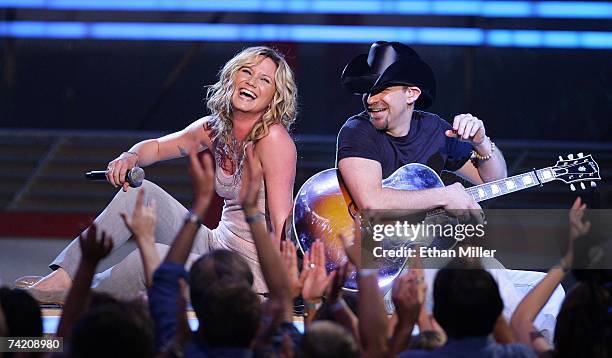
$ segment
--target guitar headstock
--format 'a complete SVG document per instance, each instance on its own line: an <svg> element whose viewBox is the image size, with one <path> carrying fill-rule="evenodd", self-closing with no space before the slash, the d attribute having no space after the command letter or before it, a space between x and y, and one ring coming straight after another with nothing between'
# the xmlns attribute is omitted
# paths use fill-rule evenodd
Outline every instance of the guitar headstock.
<svg viewBox="0 0 612 358"><path fill-rule="evenodd" d="M590 182L590 187L595 187L596 185L595 181L601 180L598 164L595 161L590 154L585 156L583 153L579 153L575 156L569 153L567 160L560 156L555 165L551 168L554 174L555 179L560 180L570 185L572 191L577 190L573 183L580 183L581 189L586 189L585 182Z"/></svg>

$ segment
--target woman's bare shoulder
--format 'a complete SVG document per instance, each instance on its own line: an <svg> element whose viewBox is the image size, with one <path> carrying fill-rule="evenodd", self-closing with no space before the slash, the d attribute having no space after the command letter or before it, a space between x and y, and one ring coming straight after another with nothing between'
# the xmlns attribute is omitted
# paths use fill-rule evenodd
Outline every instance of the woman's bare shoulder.
<svg viewBox="0 0 612 358"><path fill-rule="evenodd" d="M279 124L274 124L269 127L268 134L259 141L262 144L270 144L279 145L286 144L286 145L290 144L294 146L294 142L287 130L283 125Z"/></svg>
<svg viewBox="0 0 612 358"><path fill-rule="evenodd" d="M259 140L255 147L256 155L263 160L264 158L268 159L277 158L282 161L295 160L297 155L295 143L285 128L279 124L275 124L270 127L267 135L263 138Z"/></svg>

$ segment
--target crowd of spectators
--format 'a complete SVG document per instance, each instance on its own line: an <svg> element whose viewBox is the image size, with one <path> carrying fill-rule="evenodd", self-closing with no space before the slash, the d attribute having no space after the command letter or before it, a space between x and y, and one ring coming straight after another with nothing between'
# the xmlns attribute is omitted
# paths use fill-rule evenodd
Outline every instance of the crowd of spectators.
<svg viewBox="0 0 612 358"><path fill-rule="evenodd" d="M124 224L130 229L139 248L149 288L147 293L126 302L94 292L90 288L98 264L112 250L112 239L94 226L80 240L82 259L64 305L56 335L63 338L65 352L54 355L78 357L360 357L398 356L405 357L612 357L611 287L597 280L582 281L569 290L558 316L554 337L547 337L535 328L533 321L571 267L574 241L589 231L590 225L583 217L586 207L578 198L571 208L568 253L523 299L508 322L501 313L504 306L496 281L477 261L454 260L437 273L433 287L426 287L422 269L415 266L394 281L392 292L395 313L388 316L378 284L376 270L360 267L360 234L352 240L344 239L348 262L331 272L326 271L324 243L317 241L299 262L294 244L289 241L278 242L267 230L264 218L257 214L256 202L262 179L261 170L252 159L252 149L247 147L246 175L241 194L241 202L253 236L262 270L269 293L264 297L252 291L253 275L242 257L232 251L214 250L202 256L186 272L185 265L199 226L198 222L186 221L163 259L155 249L154 227L156 222L155 203L144 204L146 193L141 189L132 216L123 215ZM37 302L24 290L1 288L0 293L0 336L40 337L42 333L41 313ZM213 163L208 155L199 158L192 152L189 157L195 207L207 207L213 194ZM348 305L342 289L347 276L357 272L358 290L354 304ZM303 333L295 327L295 303L303 300ZM199 326L194 333L189 327L187 313L193 307ZM427 310L424 302L427 289L433 289L434 304L432 313ZM43 355L39 353L0 353L3 357Z"/></svg>

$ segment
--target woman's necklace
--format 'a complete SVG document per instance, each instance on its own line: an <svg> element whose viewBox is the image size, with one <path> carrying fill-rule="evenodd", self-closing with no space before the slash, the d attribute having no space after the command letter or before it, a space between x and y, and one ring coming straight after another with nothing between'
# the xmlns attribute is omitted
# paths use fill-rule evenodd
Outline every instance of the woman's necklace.
<svg viewBox="0 0 612 358"><path fill-rule="evenodd" d="M228 163L230 167L227 171L232 175L232 179L231 183L227 183L217 176L218 181L223 187L230 188L237 188L241 180L244 161L245 143L244 141L237 141L235 137L231 134L230 139L230 143L226 143L222 138L220 138L216 147L215 155L215 159L219 166L220 170L226 170L226 163Z"/></svg>

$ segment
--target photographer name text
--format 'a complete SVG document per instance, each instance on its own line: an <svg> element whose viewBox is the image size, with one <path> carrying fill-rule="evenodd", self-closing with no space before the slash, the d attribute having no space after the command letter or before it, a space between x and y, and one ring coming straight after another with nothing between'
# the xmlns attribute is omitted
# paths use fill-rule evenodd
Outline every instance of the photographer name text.
<svg viewBox="0 0 612 358"><path fill-rule="evenodd" d="M442 258L465 257L475 258L494 257L497 250L493 249L485 249L481 247L459 247L456 249L438 249L434 247L420 247L416 248L410 247L408 248L404 247L392 249L384 249L381 247L375 247L373 250L374 257L378 258L382 258L386 257L391 258L414 258L418 257L423 258Z"/></svg>

